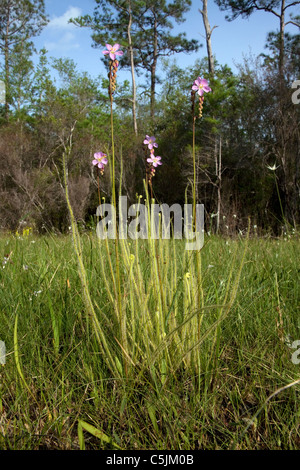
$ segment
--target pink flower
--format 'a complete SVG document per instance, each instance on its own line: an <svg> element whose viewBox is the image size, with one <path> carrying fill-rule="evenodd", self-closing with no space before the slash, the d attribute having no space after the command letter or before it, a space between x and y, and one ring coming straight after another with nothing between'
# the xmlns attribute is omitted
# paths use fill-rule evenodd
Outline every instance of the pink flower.
<svg viewBox="0 0 300 470"><path fill-rule="evenodd" d="M156 156L152 153L150 158L147 159L147 162L152 163L153 166L156 167L159 165L162 165L161 158L160 156L154 157Z"/></svg>
<svg viewBox="0 0 300 470"><path fill-rule="evenodd" d="M146 137L143 143L149 146L148 147L151 151L153 148L154 147L158 148L158 144L156 143L155 142L156 138L154 136L150 137L147 134Z"/></svg>
<svg viewBox="0 0 300 470"><path fill-rule="evenodd" d="M111 60L113 61L115 60L117 55L122 56L123 54L123 52L121 51L119 51L120 46L118 43L113 46L109 45L111 44L106 44L106 46L107 50L102 51L102 52L104 55L109 54Z"/></svg>
<svg viewBox="0 0 300 470"><path fill-rule="evenodd" d="M194 83L191 89L198 92L199 96L203 96L204 92L206 92L207 93L212 91L210 87L209 88L208 83L206 79L201 79L203 78L199 77L194 81Z"/></svg>
<svg viewBox="0 0 300 470"><path fill-rule="evenodd" d="M107 156L107 155L101 152L98 152L94 154L94 159L92 162L93 166L94 165L99 167L97 168L104 169L106 164L108 163Z"/></svg>

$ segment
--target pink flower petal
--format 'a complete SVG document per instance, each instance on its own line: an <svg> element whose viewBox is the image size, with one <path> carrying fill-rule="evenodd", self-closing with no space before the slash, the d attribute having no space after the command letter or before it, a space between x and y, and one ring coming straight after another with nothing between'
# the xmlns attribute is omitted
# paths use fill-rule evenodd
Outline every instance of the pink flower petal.
<svg viewBox="0 0 300 470"><path fill-rule="evenodd" d="M200 85L207 86L208 84L207 80L205 79L200 79L199 82Z"/></svg>

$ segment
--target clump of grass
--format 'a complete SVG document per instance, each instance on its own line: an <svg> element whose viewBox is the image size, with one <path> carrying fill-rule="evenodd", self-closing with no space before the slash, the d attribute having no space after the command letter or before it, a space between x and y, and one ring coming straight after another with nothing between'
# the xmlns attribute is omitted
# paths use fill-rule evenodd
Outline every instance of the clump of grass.
<svg viewBox="0 0 300 470"><path fill-rule="evenodd" d="M129 305L138 306L137 292L126 296L134 281L130 274L123 286L125 311L130 313L128 331L130 352L128 376L113 375L100 350L92 324L87 320L71 237L46 237L31 240L0 238L0 253L12 252L10 260L0 272L1 297L0 302L0 339L6 343L6 364L0 368L0 449L79 449L78 424L81 420L105 435L111 443L102 440L83 429L85 449L114 448L112 442L123 449L230 449L299 449L299 383L274 394L299 378L299 365L293 364L291 343L299 338L299 288L298 284L299 242L296 238L272 240L250 239L235 301L226 317L203 341L195 354L183 358L183 354L197 337L197 332L187 328L195 318L192 308L196 297L192 285L189 289L185 274L196 268L189 263L181 240L176 240L168 249L176 270L171 274L171 266L164 263L167 255L160 260L163 274L178 288L174 294L164 289L167 307L161 330L154 329L163 318L153 314L148 327L142 324L142 316ZM220 308L226 296L228 276L228 265L232 264L232 255L236 250L236 260L232 269L234 280L240 267L245 240L225 240L215 237L208 237L201 255L202 269L202 289L206 308L202 313L201 334L205 334L219 318ZM95 235L86 233L81 236L83 258L92 299L110 345L122 364L122 348L115 342L117 317L111 306L111 298L102 282L102 268L97 255L99 241ZM128 246L132 255L138 250L138 262L133 269L133 260L129 261L129 269L140 270L144 277L144 290L149 285L147 310L155 301L148 261L148 241L129 241ZM18 313L17 333L18 357L22 373L31 394L21 378L15 361L14 328ZM110 271L104 244L102 257L108 283ZM190 319L183 325L183 303L192 307L188 312ZM177 314L181 318L180 329L174 331ZM169 314L171 304L176 318ZM60 325L55 334L53 324ZM136 360L136 369L130 362ZM167 333L160 339L161 331Z"/></svg>

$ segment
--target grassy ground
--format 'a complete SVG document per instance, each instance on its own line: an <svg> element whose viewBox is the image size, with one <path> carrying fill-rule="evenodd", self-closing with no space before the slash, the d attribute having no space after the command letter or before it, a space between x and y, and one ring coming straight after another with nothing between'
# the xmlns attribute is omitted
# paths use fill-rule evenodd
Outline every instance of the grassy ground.
<svg viewBox="0 0 300 470"><path fill-rule="evenodd" d="M0 367L0 449L164 449L168 450L227 449L300 449L300 383L300 365L292 361L292 343L300 338L300 242L296 236L279 239L249 239L247 248L245 239L236 240L207 237L200 257L184 249L184 241L160 241L154 246L145 241L126 241L116 252L114 242L100 242L93 234L82 234L81 239L85 278L80 277L71 236L23 237L1 237L0 242L0 290L0 339L6 343L6 364Z"/></svg>

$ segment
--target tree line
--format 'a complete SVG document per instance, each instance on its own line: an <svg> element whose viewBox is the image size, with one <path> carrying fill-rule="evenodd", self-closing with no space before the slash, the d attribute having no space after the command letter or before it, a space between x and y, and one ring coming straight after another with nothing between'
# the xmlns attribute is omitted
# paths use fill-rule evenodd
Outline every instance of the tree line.
<svg viewBox="0 0 300 470"><path fill-rule="evenodd" d="M257 57L249 56L234 71L215 56L213 48L213 34L215 27L211 25L207 0L199 1L199 21L204 25L206 49L196 40L188 40L184 34L172 34L172 24L184 22L191 5L191 0L95 0L94 13L70 20L78 27L90 29L92 47L99 48L99 57L106 43L120 43L124 52L118 71L114 116L117 183L131 203L144 191L145 165L143 142L146 134L156 136L163 162L153 180L154 196L159 203L183 203L192 196L193 161L192 144L191 86L198 75L207 78L213 91L205 97L203 117L196 124L197 199L205 205L207 229L225 233L242 232L246 229L248 216L259 232L277 234L299 225L300 168L299 99L299 16L293 14L299 1L269 0L214 0L230 22L238 17L247 18L255 11L277 17L279 30L269 32L265 46L265 53ZM110 155L110 117L107 76L91 77L86 73L79 72L75 63L70 58L52 59L46 50L35 51L34 39L49 22L43 0L2 0L0 7L0 78L5 85L5 92L0 105L0 229L16 230L27 223L40 232L51 229L64 232L69 226L63 188L62 167L62 154L72 139L72 155L68 163L70 198L78 221L84 228L94 224L98 201L97 174L91 163L94 153L100 150ZM196 62L188 71L172 59L178 52L194 53ZM101 196L110 199L109 171L101 177ZM130 80L122 80L122 70L130 70ZM285 29L288 23L296 30L292 34ZM142 74L147 78L140 85L137 78ZM60 80L53 79L54 71Z"/></svg>

